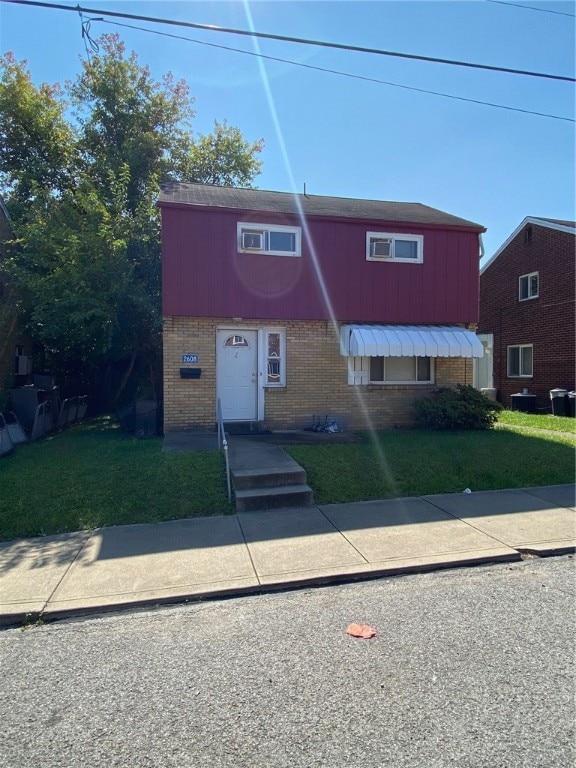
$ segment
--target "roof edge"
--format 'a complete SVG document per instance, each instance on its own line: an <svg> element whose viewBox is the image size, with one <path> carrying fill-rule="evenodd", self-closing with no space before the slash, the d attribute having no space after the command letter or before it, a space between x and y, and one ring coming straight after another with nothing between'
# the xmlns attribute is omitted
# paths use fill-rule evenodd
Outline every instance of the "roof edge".
<svg viewBox="0 0 576 768"><path fill-rule="evenodd" d="M479 271L481 276L485 271L498 257L501 253L523 229L527 224L531 224L571 234L576 234L576 227L572 227L558 224L546 219L528 216L521 223L506 240L489 259L486 263Z"/></svg>
<svg viewBox="0 0 576 768"><path fill-rule="evenodd" d="M320 220L328 218L332 221L345 222L360 222L377 225L381 223L402 226L413 226L424 229L434 229L453 230L476 233L480 235L488 230L481 225L474 222L466 224L451 223L439 225L435 223L408 220L373 218L357 218L352 216L332 215L316 213L310 214L305 214L306 220ZM193 206L196 210L210 211L216 210L227 212L237 212L299 217L296 211L288 214L264 209L257 210L250 208L241 208L225 206L202 205L176 201L157 200L156 204L158 208L188 209Z"/></svg>

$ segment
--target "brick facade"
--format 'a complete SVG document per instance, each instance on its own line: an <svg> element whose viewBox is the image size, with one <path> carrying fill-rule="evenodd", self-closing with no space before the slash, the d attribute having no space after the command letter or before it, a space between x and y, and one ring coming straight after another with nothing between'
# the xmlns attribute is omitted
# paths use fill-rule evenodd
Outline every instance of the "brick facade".
<svg viewBox="0 0 576 768"><path fill-rule="evenodd" d="M351 428L360 429L370 427L386 428L413 423L412 401L434 389L433 385L380 385L352 386L348 384L347 359L340 354L339 344L331 324L324 321L297 321L267 320L265 325L286 328L286 387L265 388L265 425L272 429L309 427L314 416L323 417L327 414ZM164 317L164 431L192 428L213 428L216 420L216 332L217 328L263 328L262 320L244 319L237 323L230 318ZM454 385L458 383L472 383L472 360L457 358L436 358L435 363L436 385ZM182 354L198 354L201 379L181 379Z"/></svg>
<svg viewBox="0 0 576 768"><path fill-rule="evenodd" d="M574 390L575 384L575 237L573 233L527 222L482 273L480 279L480 317L478 333L494 333L494 386L498 392L498 399L506 406L510 405L510 396L527 388L530 394L536 394L538 410L550 411L550 389L558 387ZM508 377L507 350L510 345L533 344L533 376L529 378ZM534 272L539 273L539 294L537 298L519 301L519 277Z"/></svg>

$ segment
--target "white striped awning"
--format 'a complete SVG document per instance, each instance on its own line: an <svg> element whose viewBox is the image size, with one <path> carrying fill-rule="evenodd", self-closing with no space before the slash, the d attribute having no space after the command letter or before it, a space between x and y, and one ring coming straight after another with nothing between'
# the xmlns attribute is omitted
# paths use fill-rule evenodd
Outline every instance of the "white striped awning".
<svg viewBox="0 0 576 768"><path fill-rule="evenodd" d="M384 356L389 357L415 356L428 357L450 357L481 358L484 353L482 344L474 332L457 326L360 325L343 325L341 329L341 354L345 356L364 357Z"/></svg>

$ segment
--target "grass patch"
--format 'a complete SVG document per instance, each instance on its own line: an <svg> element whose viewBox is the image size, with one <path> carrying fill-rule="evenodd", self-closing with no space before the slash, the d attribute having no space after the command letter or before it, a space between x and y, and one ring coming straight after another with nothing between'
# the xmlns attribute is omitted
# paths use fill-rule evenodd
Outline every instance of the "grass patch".
<svg viewBox="0 0 576 768"><path fill-rule="evenodd" d="M0 540L135 523L145 523L233 512L227 500L224 461L220 452L161 453L162 439L138 440L123 433L111 417L92 420L33 444L18 447L14 453L0 459ZM379 432L373 438L366 434L361 443L286 447L305 469L317 503L344 502L464 491L469 486L473 491L558 484L574 482L574 454L573 419L504 412L498 430L447 432L420 430ZM526 418L539 421L521 425L516 419ZM553 427L544 433L544 423ZM526 427L538 429L531 433Z"/></svg>
<svg viewBox="0 0 576 768"><path fill-rule="evenodd" d="M0 539L5 540L23 536L44 535L114 525L154 522L173 519L212 515L233 511L227 500L224 459L218 451L191 453L162 453L162 438L139 440L123 433L112 418L101 418L87 422L38 442L18 447L16 451L0 460Z"/></svg>
<svg viewBox="0 0 576 768"><path fill-rule="evenodd" d="M498 413L498 423L510 426L526 427L543 430L569 433L576 434L576 418L556 416L549 414L534 414L515 411L505 410Z"/></svg>
<svg viewBox="0 0 576 768"><path fill-rule="evenodd" d="M377 433L373 440L366 436L363 443L326 446L291 446L287 451L307 470L309 483L314 490L317 503L343 502L431 494L461 492L467 487L473 491L561 484L574 481L574 439L561 435L527 434L508 429L473 432L431 432L424 430L412 430Z"/></svg>

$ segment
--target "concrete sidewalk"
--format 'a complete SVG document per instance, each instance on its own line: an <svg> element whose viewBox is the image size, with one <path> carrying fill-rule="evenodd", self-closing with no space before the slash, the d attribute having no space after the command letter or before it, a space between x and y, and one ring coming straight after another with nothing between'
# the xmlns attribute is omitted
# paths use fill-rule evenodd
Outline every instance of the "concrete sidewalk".
<svg viewBox="0 0 576 768"><path fill-rule="evenodd" d="M520 559L523 552L540 555L573 552L576 541L576 519L575 484L537 488L442 495L242 513L235 515L106 528L91 531L0 543L0 624L18 624L31 614L53 619L108 610L254 592L266 590L396 574L447 567Z"/></svg>

